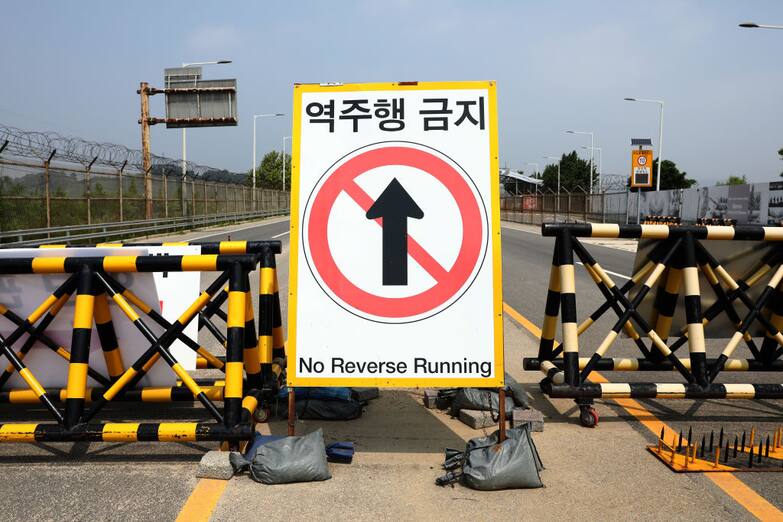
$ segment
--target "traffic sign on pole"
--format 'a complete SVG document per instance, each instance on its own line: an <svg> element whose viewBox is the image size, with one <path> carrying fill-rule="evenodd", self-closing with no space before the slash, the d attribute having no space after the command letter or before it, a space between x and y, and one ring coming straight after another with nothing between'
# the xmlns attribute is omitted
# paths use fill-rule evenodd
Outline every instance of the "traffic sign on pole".
<svg viewBox="0 0 783 522"><path fill-rule="evenodd" d="M503 383L503 344L495 82L408 83L295 85L294 98L288 364L288 384L300 386L348 385L397 386L497 386Z"/></svg>
<svg viewBox="0 0 783 522"><path fill-rule="evenodd" d="M653 151L650 149L644 150L640 147L639 149L633 149L631 157L631 187L636 188L653 187L652 167L653 161Z"/></svg>

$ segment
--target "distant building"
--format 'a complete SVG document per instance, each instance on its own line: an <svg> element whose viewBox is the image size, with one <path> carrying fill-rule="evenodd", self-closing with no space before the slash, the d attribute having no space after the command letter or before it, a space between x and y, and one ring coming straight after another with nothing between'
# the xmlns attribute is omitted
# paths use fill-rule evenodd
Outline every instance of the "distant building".
<svg viewBox="0 0 783 522"><path fill-rule="evenodd" d="M521 174L511 169L500 169L500 175L501 197L507 197L522 194L533 194L539 191L543 184L543 181L524 174Z"/></svg>

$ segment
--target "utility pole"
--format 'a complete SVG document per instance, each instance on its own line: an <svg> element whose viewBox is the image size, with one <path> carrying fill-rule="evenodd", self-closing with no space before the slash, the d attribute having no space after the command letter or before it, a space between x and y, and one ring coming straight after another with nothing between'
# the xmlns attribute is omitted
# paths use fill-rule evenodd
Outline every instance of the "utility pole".
<svg viewBox="0 0 783 522"><path fill-rule="evenodd" d="M149 88L147 82L141 82L139 91L141 106L141 117L139 122L141 125L141 132L144 180L145 214L145 219L149 220L153 218L151 166L149 107Z"/></svg>

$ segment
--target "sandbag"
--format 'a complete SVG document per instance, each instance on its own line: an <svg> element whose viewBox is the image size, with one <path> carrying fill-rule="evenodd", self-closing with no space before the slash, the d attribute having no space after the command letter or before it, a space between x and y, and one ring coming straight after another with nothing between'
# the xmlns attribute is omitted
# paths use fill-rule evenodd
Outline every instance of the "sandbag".
<svg viewBox="0 0 783 522"><path fill-rule="evenodd" d="M506 430L507 437L498 447L499 431L494 432L491 436L471 439L467 444L465 461L463 466L462 479L467 486L479 490L493 490L543 487L539 473L544 468L530 435L529 425L525 423L522 427Z"/></svg>
<svg viewBox="0 0 783 522"><path fill-rule="evenodd" d="M347 387L294 387L296 401L309 399L324 400L341 400L345 401L353 399L353 391ZM280 399L288 399L288 386L282 386L277 394Z"/></svg>
<svg viewBox="0 0 783 522"><path fill-rule="evenodd" d="M253 480L265 484L283 484L297 482L322 481L331 478L327 462L327 457L321 428L307 435L287 437L270 441L260 445L251 460L238 453L231 453L229 457L236 473L248 469Z"/></svg>
<svg viewBox="0 0 783 522"><path fill-rule="evenodd" d="M354 399L345 401L339 400L321 400L307 399L309 400L296 401L296 406L297 418L305 420L351 420L360 417L362 413L362 404ZM287 410L285 410L283 417L287 418Z"/></svg>
<svg viewBox="0 0 783 522"><path fill-rule="evenodd" d="M295 388L295 404L297 417L304 420L350 420L360 417L362 413L362 403L355 398L351 389L343 387L318 387L304 388ZM288 397L288 388L283 386L278 393L277 400L273 412L282 419L286 419L288 415L287 403Z"/></svg>
<svg viewBox="0 0 783 522"><path fill-rule="evenodd" d="M443 467L448 473L436 479L436 484L442 486L450 485L456 482L461 482L472 489L483 490L538 488L543 486L539 473L544 468L531 437L529 425L506 430L507 438L499 445L499 430L487 437L478 437L469 441L464 452L452 449L446 449Z"/></svg>
<svg viewBox="0 0 783 522"><path fill-rule="evenodd" d="M461 388L457 392L452 403L450 413L453 416L458 416L460 410L465 409L469 410L490 411L497 414L499 411L499 394L495 391L486 389L468 388ZM505 400L506 417L510 417L513 413L514 404L513 400Z"/></svg>

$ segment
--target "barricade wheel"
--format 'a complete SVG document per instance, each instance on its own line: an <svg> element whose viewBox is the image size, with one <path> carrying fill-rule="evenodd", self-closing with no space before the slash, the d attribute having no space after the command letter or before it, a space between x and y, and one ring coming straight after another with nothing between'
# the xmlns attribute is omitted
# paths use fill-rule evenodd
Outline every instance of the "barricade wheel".
<svg viewBox="0 0 783 522"><path fill-rule="evenodd" d="M580 422L583 427L593 428L597 426L599 421L599 416L596 410L592 406L588 405L583 405L585 406L580 406Z"/></svg>
<svg viewBox="0 0 783 522"><path fill-rule="evenodd" d="M257 423L264 423L268 421L271 415L271 411L268 406L264 406L256 409L253 415L254 419Z"/></svg>

